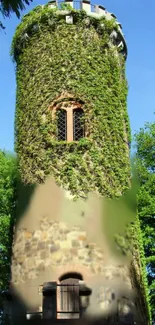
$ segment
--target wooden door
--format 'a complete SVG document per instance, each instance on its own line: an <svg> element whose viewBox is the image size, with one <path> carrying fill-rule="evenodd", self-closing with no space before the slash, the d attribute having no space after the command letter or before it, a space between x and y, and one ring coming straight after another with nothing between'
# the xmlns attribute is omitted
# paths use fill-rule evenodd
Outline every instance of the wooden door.
<svg viewBox="0 0 155 325"><path fill-rule="evenodd" d="M57 313L57 318L62 319L68 319L79 318L79 280L74 278L69 278L64 280L59 284L57 284L57 293L58 291L57 300L58 298L57 304L58 308Z"/></svg>

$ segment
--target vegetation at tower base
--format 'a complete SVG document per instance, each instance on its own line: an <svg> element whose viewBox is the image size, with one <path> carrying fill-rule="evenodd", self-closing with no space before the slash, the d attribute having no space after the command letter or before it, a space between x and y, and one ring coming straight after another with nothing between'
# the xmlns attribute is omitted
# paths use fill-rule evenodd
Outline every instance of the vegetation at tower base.
<svg viewBox="0 0 155 325"><path fill-rule="evenodd" d="M130 170L129 163L128 144L130 140L130 133L126 106L127 86L124 74L124 63L122 58L116 55L116 47L109 48L109 38L113 29L117 27L115 22L107 21L103 18L99 19L88 17L84 11L73 11L74 25L66 24L64 15L59 14L59 11L47 8L37 8L24 17L22 22L17 29L12 43L12 53L17 63L17 96L15 129L16 127L16 150L18 154L19 166L24 183L34 183L43 182L47 174L53 174L58 183L69 189L75 197L84 196L90 191L95 190L107 196L117 196L128 188ZM52 103L63 92L70 93L78 100L82 101L85 114L85 123L90 126L90 137L71 143L56 141L54 136L56 132L56 121L52 120L52 115L48 108ZM124 134L126 129L127 135L126 142Z"/></svg>
<svg viewBox="0 0 155 325"><path fill-rule="evenodd" d="M147 275L146 266L146 260L144 252L144 245L143 241L141 228L139 218L137 213L136 221L133 227L133 269L135 273L134 280L135 278L135 285L141 294L140 293L140 297L144 297L142 299L141 306L143 306L143 311L144 315L146 311L148 319L150 325L152 324L152 318L150 300L150 296L149 292Z"/></svg>
<svg viewBox="0 0 155 325"><path fill-rule="evenodd" d="M132 263L131 271L132 279L134 282L134 286L139 293L140 304L142 309L143 316L146 314L150 324L152 324L151 305L150 303L151 293L148 286L147 271L147 261L145 255L144 248L145 242L142 233L137 206L137 199L139 195L140 190L140 186L136 167L137 161L134 156L131 160L132 172L131 187L123 196L118 199L110 200L106 208L104 203L104 209L106 212L106 221L103 226L103 228L106 232L108 237L108 241L114 254L119 257L124 256L125 259L130 256L133 258ZM111 233L110 235L108 224L112 224L111 229ZM146 219L146 227L149 226ZM129 220L127 222L127 216L129 216ZM118 223L118 217L119 219L119 226Z"/></svg>
<svg viewBox="0 0 155 325"><path fill-rule="evenodd" d="M18 175L16 158L11 154L0 151L0 292L8 288L10 279L10 268L11 250L12 242L13 228L15 220L15 212L17 200L17 185ZM2 300L0 294L0 316L1 318Z"/></svg>
<svg viewBox="0 0 155 325"><path fill-rule="evenodd" d="M136 145L137 149L136 158L136 166L139 178L140 184L140 188L138 194L138 213L143 236L143 242L147 268L149 288L150 302L151 307L152 311L152 317L155 324L155 286L154 282L155 276L155 238L154 227L155 205L154 199L155 193L155 163L154 159L155 147L155 123L147 123L144 128L140 129L140 130L136 135Z"/></svg>

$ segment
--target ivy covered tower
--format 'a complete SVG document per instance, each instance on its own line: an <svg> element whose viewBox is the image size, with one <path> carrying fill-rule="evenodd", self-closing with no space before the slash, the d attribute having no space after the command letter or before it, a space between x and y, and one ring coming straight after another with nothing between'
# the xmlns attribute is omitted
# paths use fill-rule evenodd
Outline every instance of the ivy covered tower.
<svg viewBox="0 0 155 325"><path fill-rule="evenodd" d="M74 318L98 316L124 324L148 324L145 303L133 280L132 263L124 264L110 256L101 224L102 215L101 202L102 197L112 198L121 196L130 186L130 167L129 156L130 130L127 111L127 83L125 77L125 62L127 50L121 27L114 14L109 14L103 6L92 6L88 0L81 2L68 1L58 4L52 1L43 6L38 6L23 18L21 23L17 28L12 45L12 54L16 63L17 91L15 130L16 141L15 146L18 157L19 169L24 189L19 192L19 204L23 207L18 211L19 217L14 234L12 265L12 277L11 286L24 303L23 309L17 308L17 315L24 310L28 317L40 311L40 317L57 319L62 318ZM140 267L138 263L137 269L140 277Z"/></svg>

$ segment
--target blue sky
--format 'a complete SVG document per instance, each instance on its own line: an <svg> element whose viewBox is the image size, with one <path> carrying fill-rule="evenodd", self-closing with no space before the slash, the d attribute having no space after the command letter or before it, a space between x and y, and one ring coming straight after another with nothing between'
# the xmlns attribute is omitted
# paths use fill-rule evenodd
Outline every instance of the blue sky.
<svg viewBox="0 0 155 325"><path fill-rule="evenodd" d="M155 0L105 0L103 1L95 1L91 4L99 4L104 6L109 11L115 14L122 25L128 48L128 56L126 66L126 73L129 85L128 102L128 111L133 135L139 128L144 126L145 122L154 122L155 102L155 28L154 26ZM0 88L1 92L0 119L0 149L14 152L14 125L15 103L16 84L15 79L15 66L12 61L10 55L10 48L13 35L17 26L21 22L13 14L10 19L8 18L3 21L6 27L5 34L2 30L0 33ZM37 5L47 3L43 0L34 0L32 4L26 8L21 17Z"/></svg>

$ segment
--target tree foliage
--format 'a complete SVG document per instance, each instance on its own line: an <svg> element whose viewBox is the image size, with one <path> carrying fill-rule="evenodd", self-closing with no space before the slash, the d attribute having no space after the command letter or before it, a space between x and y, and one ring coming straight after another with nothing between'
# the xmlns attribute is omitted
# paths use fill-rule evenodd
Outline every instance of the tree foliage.
<svg viewBox="0 0 155 325"><path fill-rule="evenodd" d="M24 10L25 8L25 4L28 5L29 5L32 0L0 0L0 12L4 18L6 17L10 17L11 13L15 13L18 18L20 18L20 11ZM0 20L0 28L4 29L5 28Z"/></svg>
<svg viewBox="0 0 155 325"><path fill-rule="evenodd" d="M155 123L147 123L143 129L142 127L136 135L137 152L136 155L136 165L138 173L140 184L140 188L138 194L138 212L142 230L143 234L143 241L145 252L148 275L148 278L150 294L150 301L152 308L152 312L155 305L155 286L154 282L155 276L155 233L154 229L155 219L155 160Z"/></svg>
<svg viewBox="0 0 155 325"><path fill-rule="evenodd" d="M12 240L13 226L15 219L16 196L17 182L18 177L16 159L13 155L7 154L1 151L0 152L0 289L2 290L7 288L9 282L10 274L10 266L11 250Z"/></svg>

